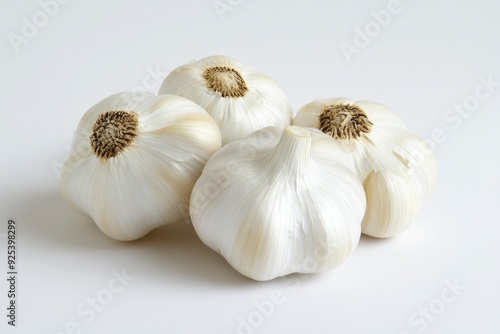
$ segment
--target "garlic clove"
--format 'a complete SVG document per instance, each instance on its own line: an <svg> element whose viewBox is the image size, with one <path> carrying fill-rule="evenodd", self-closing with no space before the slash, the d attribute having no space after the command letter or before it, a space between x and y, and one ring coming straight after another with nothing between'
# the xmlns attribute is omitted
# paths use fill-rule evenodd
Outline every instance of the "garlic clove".
<svg viewBox="0 0 500 334"><path fill-rule="evenodd" d="M69 204L79 212L90 216L104 233L113 239L122 240L133 240L141 237L153 229L162 225L181 222L188 218L188 209L190 193L206 162L220 147L221 143L220 131L215 123L203 109L191 101L177 96L158 96L140 93L118 93L101 101L84 114L76 130L70 153L61 172L61 192Z"/></svg>
<svg viewBox="0 0 500 334"><path fill-rule="evenodd" d="M191 195L190 214L193 225L201 240L212 249L220 253L239 273L256 280L268 280L295 272L312 273L334 268L346 260L359 242L361 222L365 209L365 196L361 183L350 170L350 161L340 145L327 136L312 129L289 126L285 128L269 127L255 132L246 138L226 145L209 160Z"/></svg>
<svg viewBox="0 0 500 334"><path fill-rule="evenodd" d="M409 132L403 120L388 108L380 103L365 101L355 101L345 98L335 98L315 101L307 104L299 110L294 120L294 125L318 128L338 141L348 153L352 162L352 168L363 182L367 197L367 208L362 227L363 233L375 237L389 237L399 234L409 226L425 200L434 190L437 180L437 163L433 154L419 137Z"/></svg>
<svg viewBox="0 0 500 334"><path fill-rule="evenodd" d="M288 97L274 80L226 56L217 55L208 57L179 67L171 72L164 81L160 89L160 94L171 94L185 97L195 102L204 108L213 118L221 129L223 145L236 140L244 138L254 131L269 126L275 126L284 127L292 123L293 113Z"/></svg>

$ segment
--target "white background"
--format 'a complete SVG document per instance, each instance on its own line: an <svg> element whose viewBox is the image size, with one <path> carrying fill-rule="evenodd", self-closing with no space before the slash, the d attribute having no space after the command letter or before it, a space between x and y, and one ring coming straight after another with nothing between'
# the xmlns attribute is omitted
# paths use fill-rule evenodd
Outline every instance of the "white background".
<svg viewBox="0 0 500 334"><path fill-rule="evenodd" d="M239 330L243 333L498 333L500 261L498 204L499 192L500 62L500 7L496 1L455 1L403 0L388 24L378 30L372 12L387 9L389 1L263 1L221 0L232 8L219 15L212 0L186 1L89 1L73 0L59 7L56 14L45 22L39 2L31 0L2 2L0 13L1 168L0 179L0 233L5 233L8 218L13 217L18 224L18 316L16 328L7 325L6 310L7 301L5 235L1 247L0 333L59 333L73 320L81 333L236 333L240 321L258 321L258 326ZM72 211L59 195L57 171L64 159L78 121L89 107L112 93L143 88L157 92L161 78L178 65L213 54L225 54L250 65L277 80L288 94L295 110L314 99L341 96L383 102L401 115L412 131L431 142L441 168L437 190L420 211L414 224L400 236L385 241L364 237L350 259L334 271L257 283L238 274L217 254L202 244L189 224L162 228L135 242L116 242L103 235L91 220ZM136 277L89 321L76 312L78 306L106 291L115 269ZM342 42L355 46L356 29L370 29L370 42L348 58L341 51ZM23 19L38 21L39 29L15 48L8 37L22 35ZM259 318L257 305L275 293L283 293L281 302ZM488 97L480 101L473 96L483 77L497 83ZM453 111L454 105L467 103L470 110L461 115ZM447 281L461 286L457 292L447 291ZM428 319L420 314L430 307Z"/></svg>

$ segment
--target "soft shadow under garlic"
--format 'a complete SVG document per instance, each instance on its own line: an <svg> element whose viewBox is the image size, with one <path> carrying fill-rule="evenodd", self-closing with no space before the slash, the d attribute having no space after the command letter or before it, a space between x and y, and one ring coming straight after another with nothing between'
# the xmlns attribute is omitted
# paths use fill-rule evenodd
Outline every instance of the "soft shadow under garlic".
<svg viewBox="0 0 500 334"><path fill-rule="evenodd" d="M19 237L20 243L24 243L28 245L35 244L39 247L47 248L60 247L63 252L65 248L78 249L101 249L112 248L113 244L107 242L109 238L102 234L90 218L79 214L72 210L66 203L58 191L54 190L49 192L30 194L32 195L15 198L15 203L10 209L9 214L17 219L20 226Z"/></svg>
<svg viewBox="0 0 500 334"><path fill-rule="evenodd" d="M143 259L153 271L157 273L160 279L169 278L176 278L186 282L190 282L215 285L232 286L254 286L258 283L240 274L230 267L222 257L203 244L196 234L190 223L166 225L151 232L147 235L135 241L124 242L127 246L143 254Z"/></svg>
<svg viewBox="0 0 500 334"><path fill-rule="evenodd" d="M167 225L154 230L145 236L135 241L116 241L104 235L90 218L77 213L70 208L58 192L54 191L38 193L14 199L15 204L9 209L9 214L17 220L20 226L19 243L25 247L24 256L40 257L40 261L47 261L45 252L54 251L67 254L74 254L76 260L86 261L93 256L98 257L97 261L111 264L116 266L123 265L136 274L149 277L159 282L186 282L198 286L203 285L253 289L267 285L274 288L285 287L295 282L305 283L333 273L320 273L316 275L294 274L264 282L257 282L242 275L233 269L224 258L203 244L196 234L192 225L188 223ZM40 249L40 252L33 252L33 248Z"/></svg>
<svg viewBox="0 0 500 334"><path fill-rule="evenodd" d="M77 213L70 208L58 192L54 191L15 198L15 203L9 210L9 214L19 222L19 243L25 247L36 247L40 252L25 251L23 256L41 257L40 261L45 261L43 252L56 250L61 253L74 253L75 257L86 261L93 256L98 257L98 261L123 265L158 281L178 281L191 282L198 285L255 286L259 283L245 277L232 269L222 257L207 247L200 241L191 224L173 224L158 228L142 238L135 241L116 241L104 235L90 218ZM85 257L85 253L91 254Z"/></svg>

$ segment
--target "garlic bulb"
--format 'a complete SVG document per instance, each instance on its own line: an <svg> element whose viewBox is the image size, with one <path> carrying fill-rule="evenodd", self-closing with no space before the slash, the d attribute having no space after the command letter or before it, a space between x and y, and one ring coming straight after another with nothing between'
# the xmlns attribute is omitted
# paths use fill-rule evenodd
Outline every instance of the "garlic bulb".
<svg viewBox="0 0 500 334"><path fill-rule="evenodd" d="M185 97L195 102L204 108L213 118L221 129L223 145L236 140L244 138L253 132L267 126L275 126L284 127L292 123L293 113L289 101L286 95L276 82L267 76L257 72L250 68L226 56L212 56L184 65L172 71L165 79L160 89L160 94L172 94Z"/></svg>
<svg viewBox="0 0 500 334"><path fill-rule="evenodd" d="M119 93L102 100L84 114L75 132L70 153L61 172L60 189L67 202L76 210L91 217L102 231L111 238L119 240L131 240L139 238L160 225L181 222L188 218L188 208L191 191L206 162L221 146L220 130L208 114L202 108L191 101L177 96L157 96L141 93Z"/></svg>
<svg viewBox="0 0 500 334"><path fill-rule="evenodd" d="M208 161L192 192L190 207L190 215L195 230L204 243L221 254L237 271L255 280L268 280L295 272L312 273L330 269L342 263L351 253L359 242L361 222L366 207L365 196L361 183L351 171L348 157L339 144L319 131L292 126L284 128L268 127L255 132L248 137L225 146Z"/></svg>
<svg viewBox="0 0 500 334"><path fill-rule="evenodd" d="M367 208L362 227L362 232L373 237L391 237L404 231L412 222L419 208L435 187L437 179L437 164L434 156L421 139L408 131L402 119L382 104L368 101L353 101L346 98L335 98L314 101L306 105L299 110L294 121L294 125L317 128L339 141L351 157L355 172L363 182L367 198Z"/></svg>

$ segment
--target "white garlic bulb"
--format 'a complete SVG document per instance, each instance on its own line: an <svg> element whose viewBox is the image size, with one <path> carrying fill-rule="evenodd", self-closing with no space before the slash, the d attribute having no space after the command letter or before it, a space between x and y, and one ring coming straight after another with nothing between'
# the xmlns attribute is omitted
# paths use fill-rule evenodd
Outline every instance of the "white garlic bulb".
<svg viewBox="0 0 500 334"><path fill-rule="evenodd" d="M312 273L330 269L342 263L351 253L358 243L361 232L361 221L365 211L366 201L362 185L350 168L350 163L346 154L338 143L317 130L290 126L284 128L268 127L255 132L246 138L226 145L208 161L192 192L190 207L190 215L195 230L204 243L221 254L237 271L255 280L268 280L295 272Z"/></svg>
<svg viewBox="0 0 500 334"><path fill-rule="evenodd" d="M293 112L288 99L286 95L276 82L267 76L257 72L251 68L236 61L229 57L220 55L207 57L197 61L179 67L171 72L164 81L158 94L172 94L182 96L195 102L204 108L213 118L220 127L222 135L222 145L245 137L255 131L268 126L275 126L284 127L291 124L293 117Z"/></svg>
<svg viewBox="0 0 500 334"><path fill-rule="evenodd" d="M191 191L206 162L221 146L220 131L211 117L199 106L187 99L176 96L135 93L119 93L102 100L84 114L75 132L70 153L61 172L60 189L67 202L80 213L90 216L105 234L116 240L131 240L139 238L160 225L181 222L189 217L188 207Z"/></svg>
<svg viewBox="0 0 500 334"><path fill-rule="evenodd" d="M306 105L299 110L294 120L294 125L317 128L340 142L351 157L354 170L363 182L367 198L367 208L362 227L362 232L373 237L389 237L399 234L409 226L426 198L432 193L437 181L437 163L435 157L420 138L408 131L403 120L384 105L369 101L355 101L345 98L335 98L315 101Z"/></svg>

